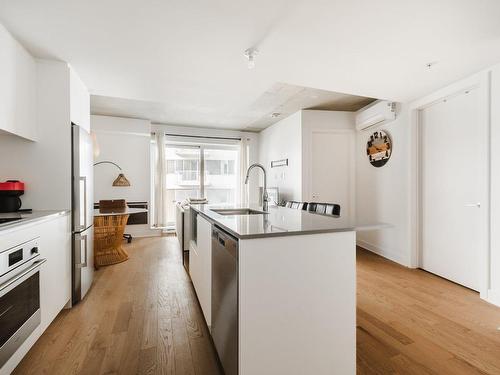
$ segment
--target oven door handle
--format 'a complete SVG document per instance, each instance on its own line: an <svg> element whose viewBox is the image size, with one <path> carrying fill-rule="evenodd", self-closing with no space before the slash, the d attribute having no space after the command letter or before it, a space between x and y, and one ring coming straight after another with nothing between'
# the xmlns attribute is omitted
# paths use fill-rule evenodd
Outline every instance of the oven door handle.
<svg viewBox="0 0 500 375"><path fill-rule="evenodd" d="M13 287L9 289L11 289L19 284L23 281L32 273L34 273L33 271L37 270L42 264L46 262L46 259L40 259L36 261L29 267L22 272L13 277L5 282L1 285L0 286L0 297L7 293L6 288Z"/></svg>

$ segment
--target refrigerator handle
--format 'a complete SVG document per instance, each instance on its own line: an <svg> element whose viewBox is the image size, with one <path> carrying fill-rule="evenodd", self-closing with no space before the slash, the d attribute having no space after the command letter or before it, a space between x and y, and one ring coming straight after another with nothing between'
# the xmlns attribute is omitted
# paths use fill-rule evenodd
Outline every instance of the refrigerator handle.
<svg viewBox="0 0 500 375"><path fill-rule="evenodd" d="M86 229L87 227L87 180L86 176L82 176L79 178L80 182L83 182L83 198L84 216L83 214L84 221L83 225L80 225L80 230Z"/></svg>
<svg viewBox="0 0 500 375"><path fill-rule="evenodd" d="M83 237L85 245L84 250L84 259L85 259L81 266L82 268L87 267L88 263L88 236L86 233Z"/></svg>
<svg viewBox="0 0 500 375"><path fill-rule="evenodd" d="M84 268L87 267L88 263L88 235L86 234L84 235L77 235L77 237L76 239L81 242L83 240L85 245L84 248L84 258L85 258L84 262L81 262L81 251L80 254L80 262L76 263L76 267L80 268Z"/></svg>

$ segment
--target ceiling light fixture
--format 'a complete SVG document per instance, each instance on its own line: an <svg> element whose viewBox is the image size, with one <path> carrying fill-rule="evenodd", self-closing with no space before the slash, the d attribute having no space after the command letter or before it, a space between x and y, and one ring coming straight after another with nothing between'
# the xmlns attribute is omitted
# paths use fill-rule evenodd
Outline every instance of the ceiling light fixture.
<svg viewBox="0 0 500 375"><path fill-rule="evenodd" d="M426 63L426 67L429 69L430 69L439 62L435 61L433 61L431 62Z"/></svg>
<svg viewBox="0 0 500 375"><path fill-rule="evenodd" d="M282 113L275 112L270 115L272 118L276 118L280 116L281 114Z"/></svg>
<svg viewBox="0 0 500 375"><path fill-rule="evenodd" d="M252 47L245 50L244 55L248 60L248 69L253 69L255 66L255 57L258 53L258 49Z"/></svg>

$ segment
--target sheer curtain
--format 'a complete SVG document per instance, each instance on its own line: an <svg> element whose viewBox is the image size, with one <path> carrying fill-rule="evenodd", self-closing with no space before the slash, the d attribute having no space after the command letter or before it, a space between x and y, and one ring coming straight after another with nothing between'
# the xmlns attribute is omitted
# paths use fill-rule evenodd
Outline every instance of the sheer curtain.
<svg viewBox="0 0 500 375"><path fill-rule="evenodd" d="M243 206L247 206L249 202L249 193L248 184L244 183L246 175L247 170L249 166L249 141L246 137L242 137L240 142L239 175L240 173L239 180L239 184L240 190L239 194L240 200L240 204Z"/></svg>
<svg viewBox="0 0 500 375"><path fill-rule="evenodd" d="M166 174L167 170L165 141L166 137L164 132L157 132L155 135L155 141L156 151L153 159L154 165L154 205L153 226L159 228L165 228L167 225L167 201L166 178Z"/></svg>

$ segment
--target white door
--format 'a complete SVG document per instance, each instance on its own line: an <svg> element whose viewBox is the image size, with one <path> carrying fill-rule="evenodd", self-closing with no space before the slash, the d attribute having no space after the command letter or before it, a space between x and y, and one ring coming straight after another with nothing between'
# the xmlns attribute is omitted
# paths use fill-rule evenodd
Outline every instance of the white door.
<svg viewBox="0 0 500 375"><path fill-rule="evenodd" d="M354 132L340 130L327 132L321 131L313 131L311 135L311 165L310 163L311 192L309 200L314 202L335 203L341 205L341 216L347 218L351 218L352 206L351 195L353 191L354 166L353 162L354 158Z"/></svg>
<svg viewBox="0 0 500 375"><path fill-rule="evenodd" d="M421 225L421 247L420 266L426 270L475 290L479 290L479 257L487 243L486 239L487 211L482 204L486 203L485 196L487 180L486 168L487 164L487 128L480 118L479 89L474 89L449 98L422 110L420 114L421 148Z"/></svg>

